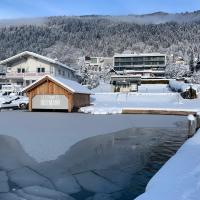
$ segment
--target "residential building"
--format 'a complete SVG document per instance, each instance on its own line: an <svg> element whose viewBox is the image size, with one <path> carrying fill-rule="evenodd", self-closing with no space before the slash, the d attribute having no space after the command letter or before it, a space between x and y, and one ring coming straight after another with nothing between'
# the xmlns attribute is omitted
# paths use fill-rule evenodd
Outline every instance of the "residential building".
<svg viewBox="0 0 200 200"><path fill-rule="evenodd" d="M101 72L105 70L106 69L111 68L111 67L113 64L113 58L111 57L92 57L86 56L84 62L87 67L88 70L90 71L97 72Z"/></svg>
<svg viewBox="0 0 200 200"><path fill-rule="evenodd" d="M113 60L114 70L119 74L124 74L141 75L143 79L144 78L152 78L152 77L156 78L160 78L165 76L166 60L166 56L165 54L155 53L147 53L145 54L117 54L115 55Z"/></svg>
<svg viewBox="0 0 200 200"><path fill-rule="evenodd" d="M68 79L75 80L77 79L76 75L75 70L58 61L32 52L26 51L6 59L0 62L1 70L2 71L4 71L4 79L5 79L10 83L14 83L19 85L26 86L34 82L45 75L50 75L55 77L57 76L62 77Z"/></svg>

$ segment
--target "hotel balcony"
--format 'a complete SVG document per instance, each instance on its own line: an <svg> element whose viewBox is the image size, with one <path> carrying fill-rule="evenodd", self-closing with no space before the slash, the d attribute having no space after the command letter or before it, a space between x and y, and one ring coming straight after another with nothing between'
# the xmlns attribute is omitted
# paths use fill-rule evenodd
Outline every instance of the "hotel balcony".
<svg viewBox="0 0 200 200"><path fill-rule="evenodd" d="M15 72L9 72L7 73L6 74L6 78L13 79L30 79L42 77L42 76L50 74L49 72L42 73L32 72L19 73Z"/></svg>

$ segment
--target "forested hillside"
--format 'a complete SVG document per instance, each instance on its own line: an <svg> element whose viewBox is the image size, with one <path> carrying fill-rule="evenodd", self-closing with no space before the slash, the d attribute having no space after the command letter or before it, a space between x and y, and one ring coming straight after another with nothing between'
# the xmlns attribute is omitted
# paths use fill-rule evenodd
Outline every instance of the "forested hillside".
<svg viewBox="0 0 200 200"><path fill-rule="evenodd" d="M183 56L187 61L193 51L196 57L200 51L200 20L199 11L192 14L190 12L187 16L183 15L178 15L179 21L174 20L163 23L156 24L142 23L136 23L136 21L132 20L133 16L122 17L100 16L65 17L48 17L43 23L35 24L18 24L10 26L0 26L0 59L4 59L20 52L27 50L59 59L61 61L72 66L76 64L77 58L84 55L103 56L111 56L115 53L120 53L126 50L130 50L134 52L157 52L166 53L169 55L174 54L178 56ZM156 17L158 18L164 15L163 13L157 13ZM188 20L180 21L181 17Z"/></svg>

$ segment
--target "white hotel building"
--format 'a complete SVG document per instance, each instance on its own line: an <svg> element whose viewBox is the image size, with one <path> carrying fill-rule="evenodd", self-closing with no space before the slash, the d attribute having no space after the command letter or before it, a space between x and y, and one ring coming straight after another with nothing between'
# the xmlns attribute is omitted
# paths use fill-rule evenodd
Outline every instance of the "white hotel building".
<svg viewBox="0 0 200 200"><path fill-rule="evenodd" d="M166 56L165 54L155 53L148 53L146 54L116 54L113 61L114 69L118 74L125 74L140 75L144 78L150 78L154 77L156 78L160 78L165 76L166 60Z"/></svg>
<svg viewBox="0 0 200 200"><path fill-rule="evenodd" d="M19 85L26 86L32 83L40 78L45 75L51 75L55 77L58 76L68 79L74 80L78 80L77 79L74 68L72 69L64 64L52 59L32 52L26 51L6 59L0 62L1 69L4 73L4 79L8 81L10 83L18 84Z"/></svg>

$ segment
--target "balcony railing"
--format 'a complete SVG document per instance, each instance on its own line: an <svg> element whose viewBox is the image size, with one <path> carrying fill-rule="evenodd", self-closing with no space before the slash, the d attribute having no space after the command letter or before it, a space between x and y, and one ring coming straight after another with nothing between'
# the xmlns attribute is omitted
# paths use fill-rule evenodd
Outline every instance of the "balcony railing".
<svg viewBox="0 0 200 200"><path fill-rule="evenodd" d="M18 73L16 72L8 72L10 73L6 73L6 78L21 78L22 79L26 77L39 77L50 74L50 72L41 73L33 72Z"/></svg>

